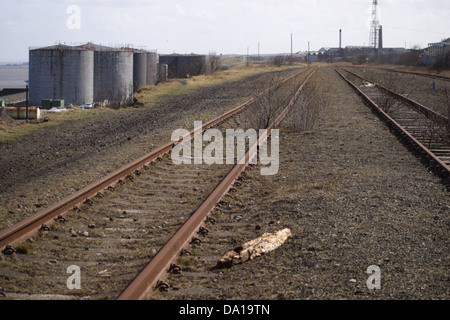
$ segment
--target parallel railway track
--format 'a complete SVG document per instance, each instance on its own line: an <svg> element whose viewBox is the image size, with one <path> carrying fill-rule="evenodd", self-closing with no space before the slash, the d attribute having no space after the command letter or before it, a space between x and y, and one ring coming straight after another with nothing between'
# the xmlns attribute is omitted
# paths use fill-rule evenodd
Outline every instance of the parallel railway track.
<svg viewBox="0 0 450 320"><path fill-rule="evenodd" d="M247 165L187 165L175 166L171 161L170 152L179 142L170 142L148 154L37 214L7 229L0 232L0 247L4 255L0 265L0 293L8 299L142 299L167 272L176 256L192 241L199 241L195 234L208 232L203 227L209 212L229 190ZM203 125L202 131L214 126L223 131L231 125L226 123L232 117L240 116L246 108L256 101L256 97L222 116ZM277 89L290 83L305 83L313 73L303 70L260 94L259 98L270 90ZM81 269L82 289L74 291L65 286L72 266ZM253 144L246 156L247 161L253 156L259 146ZM301 89L288 89L293 97L290 104L294 103ZM276 119L279 123L289 109L289 105ZM261 141L268 137L259 137Z"/></svg>
<svg viewBox="0 0 450 320"><path fill-rule="evenodd" d="M433 74L418 72L409 71L399 70L388 68L380 68L381 70L385 70L390 72L394 72L406 74L410 74L418 76L426 77L440 80L449 81L450 81L450 77L434 74Z"/></svg>
<svg viewBox="0 0 450 320"><path fill-rule="evenodd" d="M449 118L415 101L408 98L400 93L395 92L377 83L370 81L358 74L347 70L340 71L336 70L343 79L361 96L377 115L386 122L391 129L399 138L403 142L410 147L413 152L422 158L423 163L444 180L445 184L450 188L450 143L448 139ZM381 97L388 95L395 100L395 105L388 110L381 105Z"/></svg>

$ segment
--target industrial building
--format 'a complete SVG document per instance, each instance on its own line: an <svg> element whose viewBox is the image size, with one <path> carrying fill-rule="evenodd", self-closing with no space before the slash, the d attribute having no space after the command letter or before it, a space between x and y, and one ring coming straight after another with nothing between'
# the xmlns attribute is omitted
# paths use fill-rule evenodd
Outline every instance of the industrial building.
<svg viewBox="0 0 450 320"><path fill-rule="evenodd" d="M133 94L134 72L134 53L129 51L115 50L108 50L104 51L96 51L94 57L94 102L101 102L107 100L115 103L119 103L130 100Z"/></svg>
<svg viewBox="0 0 450 320"><path fill-rule="evenodd" d="M156 85L160 80L158 69L158 64L159 64L158 60L158 56L156 52L147 52L147 77L146 84L149 85Z"/></svg>
<svg viewBox="0 0 450 320"><path fill-rule="evenodd" d="M81 46L72 46L60 45L31 49L29 53L29 92L31 104L41 106L43 100L61 100L66 104L81 105L107 101L115 103L120 103L130 100L134 92L144 85L153 85L157 83L158 63L157 53L129 48L114 48L89 43Z"/></svg>
<svg viewBox="0 0 450 320"><path fill-rule="evenodd" d="M434 64L441 64L443 68L448 68L450 64L450 38L434 43L429 43L427 49L422 56L422 63L426 65L430 66Z"/></svg>
<svg viewBox="0 0 450 320"><path fill-rule="evenodd" d="M168 78L185 78L202 74L205 72L206 64L206 56L193 54L188 55L174 54L168 55L160 55L159 60L160 64L164 64L168 65Z"/></svg>
<svg viewBox="0 0 450 320"><path fill-rule="evenodd" d="M30 103L34 105L41 105L42 100L49 99L62 99L74 104L92 103L94 98L94 52L89 50L62 45L31 50L29 51L29 73Z"/></svg>

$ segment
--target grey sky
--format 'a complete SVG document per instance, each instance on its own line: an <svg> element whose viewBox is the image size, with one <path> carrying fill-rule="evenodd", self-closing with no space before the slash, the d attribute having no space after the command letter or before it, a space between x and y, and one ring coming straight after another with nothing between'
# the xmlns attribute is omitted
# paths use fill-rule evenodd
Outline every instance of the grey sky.
<svg viewBox="0 0 450 320"><path fill-rule="evenodd" d="M251 54L257 53L259 42L261 53L273 53L290 52L290 38L292 32L295 51L307 50L309 40L312 51L325 47L336 47L339 43L339 29L343 29L343 45L368 45L371 0L208 0L175 0L171 1L151 0L0 0L0 38L2 42L0 61L27 61L29 46L48 46L60 42L68 45L89 42L111 45L129 44L133 46L156 50L160 53L208 53L212 51L225 54L246 54L248 46ZM425 48L429 42L436 42L450 36L450 0L379 0L380 21L384 31L384 45L388 47L408 47L418 45ZM80 9L80 29L70 29L66 23L72 16L67 10L73 4Z"/></svg>

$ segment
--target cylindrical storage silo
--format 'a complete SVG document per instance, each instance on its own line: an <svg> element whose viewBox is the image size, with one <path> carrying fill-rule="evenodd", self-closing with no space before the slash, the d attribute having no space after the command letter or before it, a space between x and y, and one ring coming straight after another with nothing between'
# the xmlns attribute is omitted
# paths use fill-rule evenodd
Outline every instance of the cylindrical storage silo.
<svg viewBox="0 0 450 320"><path fill-rule="evenodd" d="M158 57L156 52L148 52L147 55L147 85L153 85L157 84L158 80L158 71L157 67L158 63Z"/></svg>
<svg viewBox="0 0 450 320"><path fill-rule="evenodd" d="M134 64L133 69L133 80L134 92L137 92L139 89L147 84L147 53L137 52L136 51L133 55Z"/></svg>
<svg viewBox="0 0 450 320"><path fill-rule="evenodd" d="M94 98L95 102L102 102L106 100L115 103L121 103L130 100L133 94L133 52L127 51L96 51L94 61Z"/></svg>
<svg viewBox="0 0 450 320"><path fill-rule="evenodd" d="M169 76L169 67L167 64L159 63L158 66L159 70L158 74L158 78L160 82L164 82L168 80Z"/></svg>
<svg viewBox="0 0 450 320"><path fill-rule="evenodd" d="M63 100L68 104L80 105L93 102L94 64L94 52L61 45L59 46L30 50L29 57L29 77L30 103L36 105L41 105L42 100L48 99Z"/></svg>

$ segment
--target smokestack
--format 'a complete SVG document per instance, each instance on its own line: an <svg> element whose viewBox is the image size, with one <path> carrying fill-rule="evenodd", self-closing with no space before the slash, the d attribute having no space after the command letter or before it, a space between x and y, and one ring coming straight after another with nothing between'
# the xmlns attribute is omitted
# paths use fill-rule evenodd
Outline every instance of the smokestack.
<svg viewBox="0 0 450 320"><path fill-rule="evenodd" d="M379 31L379 49L382 49L383 47L383 34L382 27L380 24Z"/></svg>
<svg viewBox="0 0 450 320"><path fill-rule="evenodd" d="M341 50L342 46L342 31L340 28L339 33L339 47Z"/></svg>

